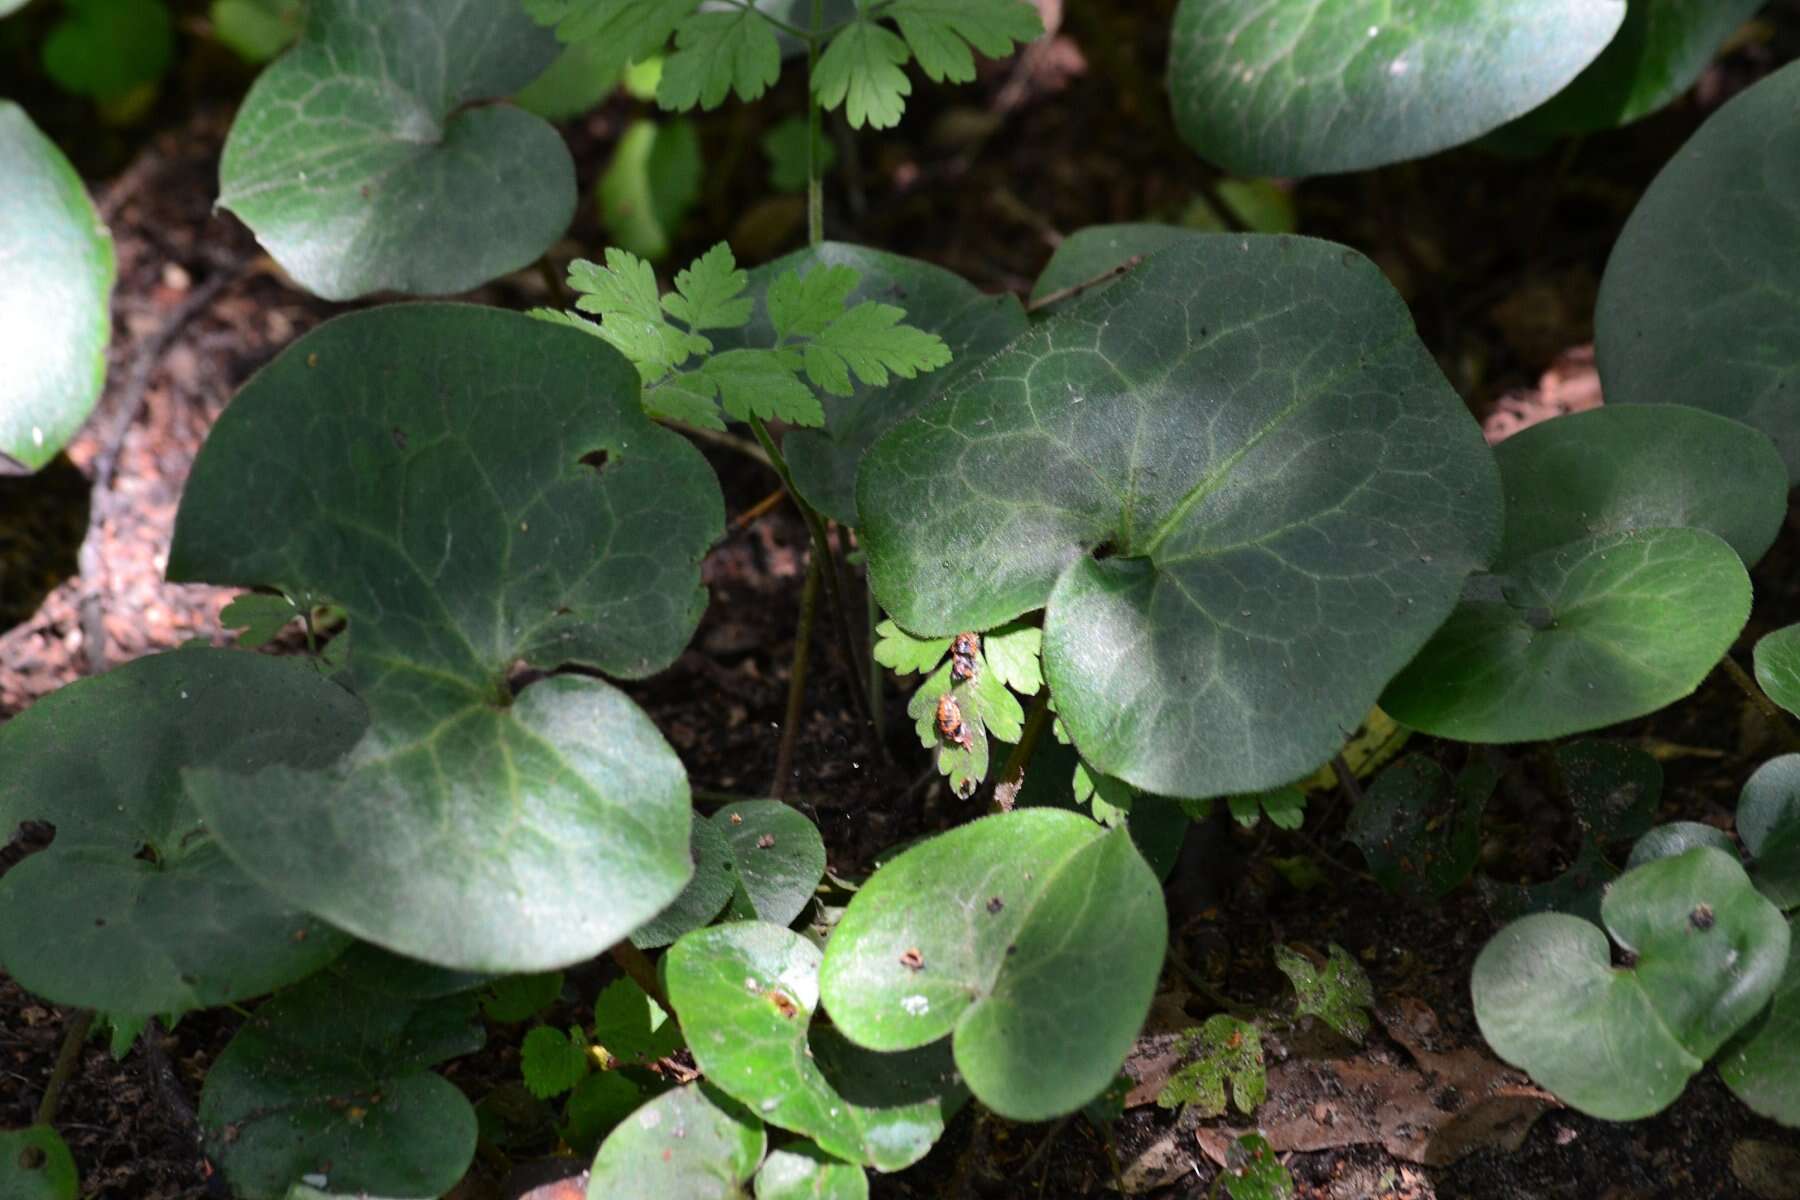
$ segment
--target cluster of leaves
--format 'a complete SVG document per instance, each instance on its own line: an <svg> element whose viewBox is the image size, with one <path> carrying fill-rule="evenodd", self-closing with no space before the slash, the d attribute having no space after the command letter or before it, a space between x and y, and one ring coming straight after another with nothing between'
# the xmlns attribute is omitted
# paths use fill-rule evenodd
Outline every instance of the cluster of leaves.
<svg viewBox="0 0 1800 1200"><path fill-rule="evenodd" d="M1002 58L1043 31L1035 6L1021 0L835 0L831 7L841 19L823 30L810 25L806 0L747 0L719 8L704 7L699 0L526 0L527 11L568 43L591 47L613 70L662 52L673 41L656 94L660 105L671 110L718 107L733 92L744 101L756 101L778 80L784 55L783 34L791 44L809 44L818 53L809 88L824 109L843 108L852 127L890 128L899 122L912 86L903 68L913 60L931 81L961 83L975 79L974 53Z"/></svg>
<svg viewBox="0 0 1800 1200"><path fill-rule="evenodd" d="M821 427L826 420L819 394L850 396L855 380L876 388L948 365L952 354L939 337L904 323L905 310L870 300L848 304L861 276L850 267L822 266L805 274L791 270L770 284L760 302L774 334L771 346L716 348L709 331L740 330L751 324L758 300L745 294L750 282L727 244L721 243L676 275L674 291L662 295L653 268L626 250L608 249L605 266L578 259L569 268L569 286L577 293L576 308L601 318L597 323L575 313L539 310L533 315L592 333L617 349L638 368L644 384L644 406L652 416L723 431L726 416L741 421L780 421L800 427Z"/></svg>

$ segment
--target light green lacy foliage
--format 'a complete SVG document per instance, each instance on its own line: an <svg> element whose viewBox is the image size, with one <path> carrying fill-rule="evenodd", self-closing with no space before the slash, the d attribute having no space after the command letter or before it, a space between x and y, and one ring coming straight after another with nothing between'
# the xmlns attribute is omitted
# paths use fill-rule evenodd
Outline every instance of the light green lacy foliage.
<svg viewBox="0 0 1800 1200"><path fill-rule="evenodd" d="M1342 947L1334 944L1329 947L1329 961L1320 971L1306 957L1281 945L1274 950L1276 965L1289 978L1297 994L1299 1015L1315 1016L1353 1041L1362 1042L1370 1027L1370 1018L1366 1010L1375 1003L1372 986L1366 974Z"/></svg>
<svg viewBox="0 0 1800 1200"><path fill-rule="evenodd" d="M903 309L872 301L845 307L861 276L848 267L824 267L803 277L793 272L771 285L765 305L777 339L773 346L715 351L704 331L742 328L751 322L755 301L742 295L749 281L726 243L720 243L675 277L675 291L661 296L652 266L622 249L608 248L604 266L582 259L570 264L569 284L578 294L576 308L601 317L597 323L574 313L537 309L534 316L579 328L607 340L636 365L644 381L644 408L653 416L716 430L725 429L723 414L742 421L753 417L815 427L824 425L824 411L815 389L838 397L851 395L853 378L873 387L886 386L894 375L907 380L950 363L951 353L939 337L903 323Z"/></svg>
<svg viewBox="0 0 1800 1200"><path fill-rule="evenodd" d="M989 773L989 738L1015 745L1023 734L1024 711L1014 693L1030 698L1042 688L1041 628L1014 621L982 635L974 675L958 682L952 679L952 664L945 659L953 638L918 638L888 619L877 626L874 659L900 674L928 674L907 707L923 747L937 749L937 765L960 797L969 797ZM971 744L961 746L943 735L938 726L939 699L947 693L953 696ZM1128 795L1119 810L1129 809Z"/></svg>
<svg viewBox="0 0 1800 1200"><path fill-rule="evenodd" d="M975 79L974 53L1001 58L1042 33L1042 22L1034 6L1021 0L860 0L850 19L821 31L824 47L811 82L818 101L829 110L843 105L852 127L890 128L898 123L912 86L903 68L913 60L932 81L962 83ZM542 24L554 25L561 41L602 46L611 66L621 68L662 50L673 35L676 49L668 57L657 90L657 101L667 109L716 108L733 92L744 101L758 100L779 78L783 54L777 25L805 24L806 5L762 2L760 11L745 4L702 11L701 0L526 0L527 11Z"/></svg>
<svg viewBox="0 0 1800 1200"><path fill-rule="evenodd" d="M1077 805L1088 804L1096 820L1110 827L1120 824L1130 812L1135 789L1124 781L1097 771L1084 762L1078 761L1072 777L1073 797Z"/></svg>
<svg viewBox="0 0 1800 1200"><path fill-rule="evenodd" d="M1186 1030L1175 1040L1174 1053L1184 1056L1198 1052L1197 1056L1173 1074L1155 1099L1160 1108L1189 1106L1199 1118L1213 1118L1226 1112L1228 1081L1233 1105L1247 1117L1265 1099L1267 1082L1260 1031L1255 1024L1224 1014L1213 1015L1201 1026Z"/></svg>
<svg viewBox="0 0 1800 1200"><path fill-rule="evenodd" d="M579 1028L572 1028L566 1033L549 1026L537 1026L526 1035L521 1048L520 1062L523 1079L528 1090L539 1099L547 1099L574 1088L588 1072L587 1043Z"/></svg>

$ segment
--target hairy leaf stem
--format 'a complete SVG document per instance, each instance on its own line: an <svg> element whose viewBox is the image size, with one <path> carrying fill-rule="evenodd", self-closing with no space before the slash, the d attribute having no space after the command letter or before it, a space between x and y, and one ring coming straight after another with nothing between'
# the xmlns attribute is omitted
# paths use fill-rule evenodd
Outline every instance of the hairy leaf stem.
<svg viewBox="0 0 1800 1200"><path fill-rule="evenodd" d="M94 1012L89 1009L73 1010L66 1023L63 1041L35 1116L35 1124L46 1126L52 1125L61 1096L79 1064L82 1050L94 1019Z"/></svg>

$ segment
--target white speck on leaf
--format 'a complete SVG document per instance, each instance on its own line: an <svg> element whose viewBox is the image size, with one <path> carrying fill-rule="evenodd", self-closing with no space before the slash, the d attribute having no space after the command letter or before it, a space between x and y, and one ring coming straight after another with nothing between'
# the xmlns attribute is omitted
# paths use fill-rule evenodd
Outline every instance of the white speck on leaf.
<svg viewBox="0 0 1800 1200"><path fill-rule="evenodd" d="M921 1016L927 1013L929 1009L929 999L923 995L916 994L902 999L901 1004L904 1011L913 1016Z"/></svg>

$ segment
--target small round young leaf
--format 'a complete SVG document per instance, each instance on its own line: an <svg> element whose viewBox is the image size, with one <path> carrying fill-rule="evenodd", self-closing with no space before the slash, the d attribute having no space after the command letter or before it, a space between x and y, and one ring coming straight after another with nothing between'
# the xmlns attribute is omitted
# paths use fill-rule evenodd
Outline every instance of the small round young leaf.
<svg viewBox="0 0 1800 1200"><path fill-rule="evenodd" d="M171 553L170 576L330 597L346 610L354 639L349 672L372 717L368 734L346 758L322 774L268 769L248 784L210 771L188 772L190 794L230 854L268 887L361 937L423 961L472 970L541 971L580 960L627 936L674 900L690 877L688 791L682 765L646 715L619 690L587 675L553 675L513 696L507 673L521 660L542 669L575 662L625 677L642 677L671 661L686 643L705 603L697 562L723 528L722 500L709 467L689 443L643 417L635 369L598 338L515 314L463 306L410 304L354 313L315 329L251 380L213 430L188 480Z"/></svg>
<svg viewBox="0 0 1800 1200"><path fill-rule="evenodd" d="M1800 623L1766 635L1758 641L1754 651L1755 679L1769 698L1792 714L1800 717Z"/></svg>
<svg viewBox="0 0 1800 1200"><path fill-rule="evenodd" d="M1730 35L1762 7L1766 0L1630 0L1622 26L1603 52L1569 86L1518 122L1517 128L1529 134L1550 136L1595 132L1629 124L1666 106L1692 85Z"/></svg>
<svg viewBox="0 0 1800 1200"><path fill-rule="evenodd" d="M72 1154L59 1134L49 1126L38 1125L19 1130L0 1130L0 1194L11 1200L76 1200L79 1190L79 1177Z"/></svg>
<svg viewBox="0 0 1800 1200"><path fill-rule="evenodd" d="M1744 785L1736 813L1736 829L1752 859L1751 874L1762 893L1785 911L1800 907L1800 754L1787 754L1762 764Z"/></svg>
<svg viewBox="0 0 1800 1200"><path fill-rule="evenodd" d="M1170 86L1177 125L1195 151L1234 174L1291 176L1360 170L1426 155L1473 139L1535 108L1564 88L1599 55L1618 30L1627 10L1626 0L1332 0L1181 0L1172 32Z"/></svg>
<svg viewBox="0 0 1800 1200"><path fill-rule="evenodd" d="M1457 611L1382 696L1382 708L1413 728L1462 741L1499 742L1551 739L1647 714L1690 693L1725 653L1748 617L1752 588L1743 563L1765 550L1785 511L1785 490L1765 440L1743 426L1680 407L1608 407L1544 423L1503 443L1496 451L1508 503L1506 538L1492 573L1471 578Z"/></svg>
<svg viewBox="0 0 1800 1200"><path fill-rule="evenodd" d="M1697 822L1677 821L1654 827L1637 840L1627 861L1627 870L1664 858L1676 857L1697 846L1709 846L1736 857L1736 848L1730 836L1713 826Z"/></svg>
<svg viewBox="0 0 1800 1200"><path fill-rule="evenodd" d="M1039 807L983 818L907 850L878 871L854 897L830 938L820 976L821 996L838 1030L855 1043L882 1052L912 1049L953 1033L956 1064L974 1095L995 1112L1014 1120L1043 1120L1077 1110L1110 1084L1148 1011L1166 945L1166 915L1159 885L1122 828L1107 832L1075 813Z"/></svg>
<svg viewBox="0 0 1800 1200"><path fill-rule="evenodd" d="M800 1143L770 1152L756 1175L755 1192L757 1200L867 1200L869 1193L868 1177L862 1167L834 1160L811 1144Z"/></svg>
<svg viewBox="0 0 1800 1200"><path fill-rule="evenodd" d="M807 1034L818 1002L818 973L821 951L809 940L781 926L760 922L740 922L693 931L671 947L666 962L668 988L695 1059L710 1081L771 1124L811 1137L830 1154L884 1171L900 1170L922 1159L942 1133L945 1117L959 1105L962 1093L946 1054L925 1055L939 1071L934 1097L910 1103L887 1106L856 1105L835 1090L815 1062Z"/></svg>
<svg viewBox="0 0 1800 1200"><path fill-rule="evenodd" d="M386 289L419 294L459 293L529 263L567 228L577 202L572 161L556 130L537 117L506 104L485 103L523 88L549 66L557 54L556 40L514 3L466 4L456 0L312 0L300 42L262 73L241 105L222 153L219 204L238 215L295 281L323 298L343 300Z"/></svg>
<svg viewBox="0 0 1800 1200"><path fill-rule="evenodd" d="M478 1050L484 1041L472 994L410 1004L348 986L328 975L319 975L267 1001L239 1031L209 1070L198 1113L208 1152L242 1200L277 1200L306 1175L324 1175L335 1192L392 1196L438 1196L462 1177L475 1151L477 1124L474 1110L456 1087L427 1069L437 1062Z"/></svg>
<svg viewBox="0 0 1800 1200"><path fill-rule="evenodd" d="M757 918L778 925L788 925L798 916L812 897L826 867L826 853L820 832L808 818L790 806L778 801L742 801L728 806L713 815L710 822L724 834L730 848L737 881Z"/></svg>
<svg viewBox="0 0 1800 1200"><path fill-rule="evenodd" d="M745 1200L746 1187L764 1156L767 1138L763 1124L733 1101L718 1094L705 1083L690 1083L657 1096L617 1126L601 1146L593 1165L587 1192L588 1200Z"/></svg>
<svg viewBox="0 0 1800 1200"><path fill-rule="evenodd" d="M0 961L21 985L51 1001L112 1011L177 1013L247 999L308 975L347 949L349 938L261 887L225 854L183 792L182 768L203 767L227 771L218 803L228 811L259 802L238 774L281 763L297 769L322 769L354 744L365 723L362 708L350 695L297 662L233 651L198 649L147 657L52 693L0 728L0 837L28 818L55 826L52 846L16 865L0 882Z"/></svg>
<svg viewBox="0 0 1800 1200"><path fill-rule="evenodd" d="M667 257L678 227L699 197L704 167L698 134L692 122L680 117L662 121L642 119L633 123L619 139L613 158L595 188L601 222L610 236L610 244L651 261Z"/></svg>
<svg viewBox="0 0 1800 1200"><path fill-rule="evenodd" d="M1785 461L1790 481L1800 482L1800 352L1793 295L1800 286L1800 212L1791 201L1800 188L1800 64L1790 65L1762 80L1718 110L1658 175L1625 226L1608 262L1595 315L1598 362L1608 405L1676 402L1696 405L1755 426L1772 438Z"/></svg>
<svg viewBox="0 0 1800 1200"><path fill-rule="evenodd" d="M72 166L17 105L0 99L0 218L0 339L7 368L0 375L0 474L31 473L50 461L83 424L100 393L111 326L109 302L115 277L113 242Z"/></svg>
<svg viewBox="0 0 1800 1200"><path fill-rule="evenodd" d="M921 261L845 243L829 242L785 257L751 271L746 295L757 299L756 316L746 328L709 334L718 349L771 345L775 334L764 301L773 282L794 271L804 277L823 267L848 267L860 273L860 280L845 302L847 307L872 300L906 309L908 324L943 338L954 356L950 366L907 379L896 377L884 388L856 382L852 395L825 400L825 426L817 430L793 430L782 443L802 496L824 514L847 525L860 526L855 490L859 463L878 437L977 367L1027 326L1024 310L1011 295L989 296L950 272Z"/></svg>
<svg viewBox="0 0 1800 1200"><path fill-rule="evenodd" d="M1800 953L1791 949L1787 967L1768 1010L1746 1030L1721 1059L1718 1066L1720 1076L1740 1099L1755 1112L1791 1127L1800 1127ZM1790 924L1790 947L1800 944L1800 931Z"/></svg>
<svg viewBox="0 0 1800 1200"><path fill-rule="evenodd" d="M1719 1047L1763 1008L1779 983L1788 955L1789 931L1779 912L1756 892L1736 859L1711 847L1698 847L1673 858L1655 860L1622 876L1602 901L1602 917L1620 945L1635 957L1630 968L1614 968L1605 932L1584 920L1561 914L1535 914L1506 927L1485 947L1476 962L1471 983L1477 1021L1494 1052L1581 1111L1609 1120L1634 1120L1665 1108Z"/></svg>
<svg viewBox="0 0 1800 1200"><path fill-rule="evenodd" d="M1158 794L1188 798L1263 790L1292 781L1331 756L1387 683L1451 612L1464 578L1498 548L1499 488L1492 457L1465 409L1418 340L1405 306L1369 260L1339 246L1297 237L1198 236L1161 250L1108 290L1073 301L875 443L859 476L859 507L876 595L899 624L923 636L989 628L1044 607L1044 667L1062 720L1084 759L1101 771Z"/></svg>

